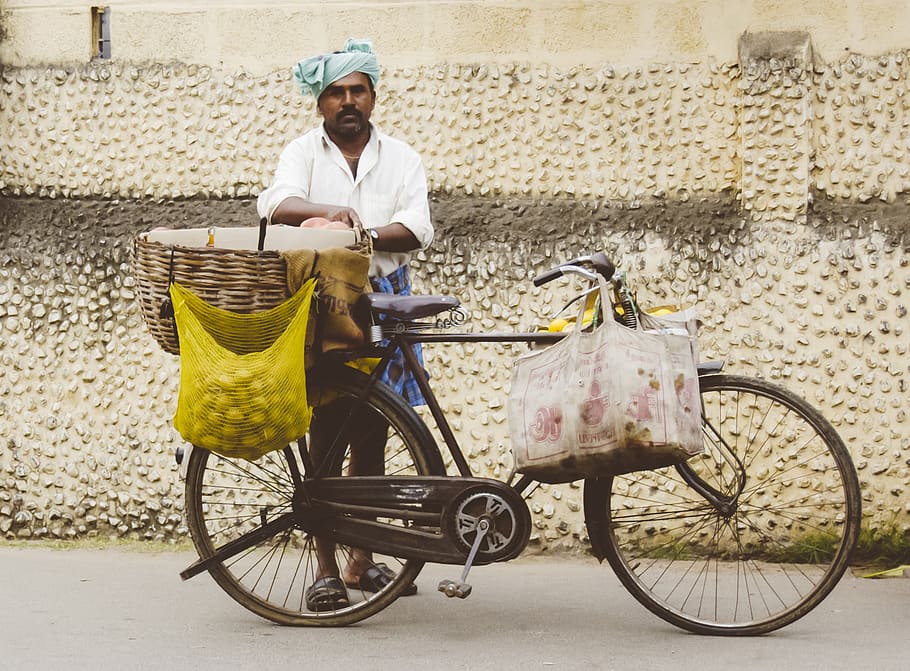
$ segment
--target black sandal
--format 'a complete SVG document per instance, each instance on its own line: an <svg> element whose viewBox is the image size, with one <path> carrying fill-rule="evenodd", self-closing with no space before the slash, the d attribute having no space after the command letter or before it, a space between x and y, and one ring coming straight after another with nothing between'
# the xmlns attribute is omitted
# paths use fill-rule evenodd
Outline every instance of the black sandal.
<svg viewBox="0 0 910 671"><path fill-rule="evenodd" d="M350 603L344 583L336 576L327 576L316 580L305 592L305 601L308 609L315 612L335 610L348 607Z"/></svg>
<svg viewBox="0 0 910 671"><path fill-rule="evenodd" d="M365 592L379 592L394 580L396 574L384 563L378 563L367 568L356 583L347 583L347 587L358 589ZM409 596L417 593L417 585L412 582L402 591L401 596Z"/></svg>

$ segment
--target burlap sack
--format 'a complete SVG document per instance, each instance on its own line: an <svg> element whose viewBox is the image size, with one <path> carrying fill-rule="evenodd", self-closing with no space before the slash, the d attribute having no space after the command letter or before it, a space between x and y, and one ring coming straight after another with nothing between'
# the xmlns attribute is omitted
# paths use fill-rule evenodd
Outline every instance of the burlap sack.
<svg viewBox="0 0 910 671"><path fill-rule="evenodd" d="M368 278L372 249L367 240L351 248L338 247L320 250L304 249L280 252L287 265L287 280L289 293L293 295L309 278L315 277L317 281L315 308L315 319L310 320L307 338L307 367L314 363L315 355L335 350L354 349L363 345L365 341L364 329L355 317L355 306L362 293L371 290Z"/></svg>

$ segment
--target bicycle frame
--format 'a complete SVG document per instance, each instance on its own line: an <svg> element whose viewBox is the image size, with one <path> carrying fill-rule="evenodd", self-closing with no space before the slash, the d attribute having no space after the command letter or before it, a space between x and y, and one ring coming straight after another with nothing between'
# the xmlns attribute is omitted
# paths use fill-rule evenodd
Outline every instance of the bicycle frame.
<svg viewBox="0 0 910 671"><path fill-rule="evenodd" d="M409 328L401 321L386 344L375 348L334 353L326 358L335 361L348 361L380 353L380 359L360 393L361 400L366 399L380 379L394 352L401 347L407 368L413 375L461 478L472 478L472 473L458 441L412 347L416 344L431 343L490 343L503 342L516 343L551 344L565 337L563 333L541 332L499 332L475 334L466 332L444 333L425 333L420 326ZM287 513L234 543L229 544L207 559L198 561L180 574L183 579L188 579L259 541L292 527L295 523L293 514ZM722 513L730 510L744 484L744 474L740 463L740 489L732 496L723 494L698 477L685 461L674 466L686 481L709 503ZM311 490L302 486L304 478L319 478L328 474L335 447L328 449L322 464L313 464L307 449L302 445L298 445L299 456L304 468L302 475L290 459L295 488L309 500ZM590 539L595 556L600 560L604 559L601 534L607 531L589 525ZM537 481L524 474L512 484L513 475L506 484L519 496ZM717 363L701 368L698 375L718 372L722 363ZM406 547L406 538L391 539L389 549ZM439 556L428 558L432 561L444 561L444 555L441 550ZM735 454L721 439L722 443L735 460ZM607 483L609 479L594 478L593 482ZM376 495L382 492L374 489Z"/></svg>
<svg viewBox="0 0 910 671"><path fill-rule="evenodd" d="M471 477L471 470L456 437L434 392L426 377L414 351L413 345L428 343L518 343L551 344L565 337L564 333L537 332L508 332L475 334L467 332L443 333L426 333L419 329L412 330L405 326L389 337L388 344L379 347L380 361L372 372L368 383L363 390L361 398L365 399L381 377L395 351L401 349L408 370L413 376L460 475L464 477ZM367 354L376 354L375 350L347 352L335 356L346 360L359 358ZM523 477L513 488L520 493L532 482L531 478ZM317 475L325 473L325 464L320 464L316 471Z"/></svg>
<svg viewBox="0 0 910 671"><path fill-rule="evenodd" d="M550 345L566 337L566 333L542 331L472 333L464 331L450 332L428 331L433 328L444 329L462 322L454 317L448 319L437 318L435 322L412 320L381 321L370 329L372 344L358 350L331 353L325 357L324 366L379 355L379 362L370 373L367 382L359 392L359 401L365 401L378 383L396 351L401 350L407 371L412 374L458 472L456 479L473 477L470 466L415 353L413 345L439 343L520 343ZM297 445L303 473L290 460L294 487L310 503L315 488L303 486L304 480L312 481L331 476L332 465L345 447L346 428L340 432L319 463L314 463L305 442ZM720 439L725 451L738 466L739 490L731 496L724 494L705 482L684 461L675 467L685 481L724 516L735 510L735 502L745 482L743 469L734 452ZM207 566L232 554L259 538L263 533L274 534L293 525L293 514L286 514L243 541L224 547L212 557L196 563L182 574L185 578L205 570ZM400 549L413 545L413 550L423 552L423 559L444 563L449 556L442 544L434 556L425 539L415 541L404 534L393 539L381 535L371 538L375 548ZM524 474L516 482L514 472L503 485L517 496L516 504L521 505L521 496L537 480ZM604 560L602 530L594 527L589 530L594 555ZM597 274L572 266L565 266L560 272L578 274L590 281L597 280ZM378 499L387 494L380 479L369 484L372 492L371 499ZM611 478L594 478L587 480L594 486L607 486ZM352 531L352 543L366 530L355 527ZM342 531L336 526L332 533L340 537ZM716 365L706 372L716 372L720 367ZM575 300L584 298L588 292L583 292ZM618 281L621 288L624 283L620 277ZM715 430L713 437L720 438Z"/></svg>
<svg viewBox="0 0 910 671"><path fill-rule="evenodd" d="M559 332L495 332L478 334L466 332L442 333L426 333L422 327L409 327L407 322L398 322L386 345L380 347L381 357L360 397L364 400L380 378L396 350L402 351L408 371L413 375L460 476L472 477L471 470L457 439L413 349L413 345L428 343L511 343L552 344L564 338L566 334ZM735 454L703 417L706 432L720 443L738 471L738 489L734 495L725 495L698 477L685 461L674 467L688 484L720 512L728 512L745 485L744 469ZM508 482L517 493L522 493L536 481L531 476L523 475L513 484L514 472ZM718 372L723 364L719 362L699 368L699 376ZM345 359L353 359L364 355L363 351L353 354L349 352L342 355ZM315 473L323 475L325 464L321 464Z"/></svg>

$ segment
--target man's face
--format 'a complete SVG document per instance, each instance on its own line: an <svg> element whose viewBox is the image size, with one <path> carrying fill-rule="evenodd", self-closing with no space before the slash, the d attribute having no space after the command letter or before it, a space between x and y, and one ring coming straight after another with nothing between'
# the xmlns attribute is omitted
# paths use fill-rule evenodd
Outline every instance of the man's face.
<svg viewBox="0 0 910 671"><path fill-rule="evenodd" d="M317 107L325 122L325 126L329 134L352 139L362 134L368 127L369 119L375 103L375 93L371 87L369 79L364 73L354 72L332 83L323 91L318 100Z"/></svg>

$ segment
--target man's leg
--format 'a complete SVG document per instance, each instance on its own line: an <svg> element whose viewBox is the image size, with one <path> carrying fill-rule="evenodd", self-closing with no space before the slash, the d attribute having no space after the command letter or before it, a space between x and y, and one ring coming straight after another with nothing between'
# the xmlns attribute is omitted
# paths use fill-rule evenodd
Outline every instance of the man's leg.
<svg viewBox="0 0 910 671"><path fill-rule="evenodd" d="M315 468L320 468L334 442L336 436L343 425L346 414L343 402L336 402L315 409L309 431L309 449L312 462ZM328 576L339 577L339 571L335 557L335 546L332 542L316 537L315 542L318 566L316 575L316 579ZM342 456L332 456L339 462L326 471L330 475L340 475Z"/></svg>
<svg viewBox="0 0 910 671"><path fill-rule="evenodd" d="M310 429L310 452L313 463L318 467L329 453L330 448L335 447L331 454L333 462L327 473L340 476L345 447L350 446L349 461L347 475L382 475L384 471L384 453L388 430L388 425L382 417L368 408L352 411L351 401L340 400L316 409ZM318 561L317 578L328 576L339 576L339 569L335 556L335 545L330 541L316 537L315 541ZM372 565L370 553L354 548L345 569L345 581L355 585L364 571ZM342 441L336 441L342 429L347 434Z"/></svg>
<svg viewBox="0 0 910 671"><path fill-rule="evenodd" d="M388 435L388 424L377 412L365 408L355 413L354 424L357 428L356 435L352 437L350 454L349 475L356 476L383 475L385 464L385 451ZM346 583L356 585L365 571L373 565L372 554L362 549L352 548L352 554L344 570L343 576Z"/></svg>

